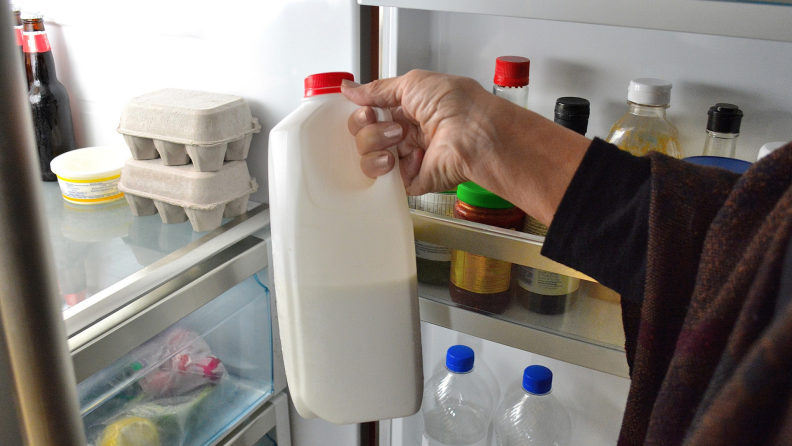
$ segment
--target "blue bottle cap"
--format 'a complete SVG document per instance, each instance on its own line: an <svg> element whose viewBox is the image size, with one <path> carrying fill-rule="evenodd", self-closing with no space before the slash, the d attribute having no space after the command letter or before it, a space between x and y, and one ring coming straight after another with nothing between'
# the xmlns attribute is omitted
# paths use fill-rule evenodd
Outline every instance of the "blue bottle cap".
<svg viewBox="0 0 792 446"><path fill-rule="evenodd" d="M446 359L446 366L449 371L456 373L466 373L472 371L474 364L474 352L470 347L462 345L456 345L448 348Z"/></svg>
<svg viewBox="0 0 792 446"><path fill-rule="evenodd" d="M692 156L683 159L686 161L695 164L714 167L719 167L739 174L743 174L751 167L752 163L742 160L732 158L713 156Z"/></svg>
<svg viewBox="0 0 792 446"><path fill-rule="evenodd" d="M524 372L523 383L523 389L530 393L540 395L550 392L552 388L552 372L546 367L539 365L534 365L526 368Z"/></svg>

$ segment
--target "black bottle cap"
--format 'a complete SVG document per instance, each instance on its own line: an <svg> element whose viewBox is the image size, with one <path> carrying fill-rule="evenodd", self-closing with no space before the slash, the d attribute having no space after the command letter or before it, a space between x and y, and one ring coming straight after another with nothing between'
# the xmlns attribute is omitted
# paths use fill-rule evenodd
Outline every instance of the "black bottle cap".
<svg viewBox="0 0 792 446"><path fill-rule="evenodd" d="M554 121L559 124L580 134L585 135L587 128L590 111L590 102L584 98L574 97L562 97L557 100L555 106Z"/></svg>
<svg viewBox="0 0 792 446"><path fill-rule="evenodd" d="M708 115L707 130L720 133L739 133L741 121L743 113L736 105L725 103L717 103L716 105L709 108Z"/></svg>

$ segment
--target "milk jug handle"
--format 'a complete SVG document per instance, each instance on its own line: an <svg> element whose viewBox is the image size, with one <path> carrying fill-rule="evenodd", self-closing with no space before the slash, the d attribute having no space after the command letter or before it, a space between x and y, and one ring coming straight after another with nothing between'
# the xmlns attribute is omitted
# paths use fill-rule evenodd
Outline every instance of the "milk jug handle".
<svg viewBox="0 0 792 446"><path fill-rule="evenodd" d="M396 181L400 184L402 184L400 173L398 152L396 146L393 146L387 149L395 156L395 161L393 169L385 175L379 177L378 182L387 182ZM392 116L390 110L374 107L372 107L376 114L377 122L385 122L392 121Z"/></svg>

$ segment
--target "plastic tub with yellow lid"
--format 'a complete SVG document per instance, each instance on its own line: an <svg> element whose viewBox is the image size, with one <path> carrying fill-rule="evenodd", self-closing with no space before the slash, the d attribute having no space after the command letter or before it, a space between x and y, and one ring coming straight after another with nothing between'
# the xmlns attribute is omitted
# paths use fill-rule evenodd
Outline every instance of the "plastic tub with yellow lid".
<svg viewBox="0 0 792 446"><path fill-rule="evenodd" d="M124 194L117 189L122 169L126 160L132 157L128 147L89 147L68 152L58 156L51 161L51 169L56 174L63 198L70 203L85 205L90 205L106 203L123 198Z"/></svg>

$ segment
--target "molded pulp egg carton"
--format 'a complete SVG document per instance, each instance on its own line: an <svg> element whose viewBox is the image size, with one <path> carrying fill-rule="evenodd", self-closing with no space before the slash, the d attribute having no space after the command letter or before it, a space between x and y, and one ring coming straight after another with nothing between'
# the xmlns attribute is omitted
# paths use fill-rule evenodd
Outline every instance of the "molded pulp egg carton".
<svg viewBox="0 0 792 446"><path fill-rule="evenodd" d="M117 131L122 134L135 160L146 160L161 157L168 166L184 165L192 162L197 172L219 171L224 161L245 160L248 154L253 133L257 133L262 129L256 118L252 117L247 101L238 96L177 89L164 89L135 98L125 105Z"/></svg>
<svg viewBox="0 0 792 446"><path fill-rule="evenodd" d="M128 159L122 171L118 187L125 195L135 216L148 216L159 212L163 224L180 223L189 220L195 232L210 231L220 226L223 218L233 218L245 212L250 194L257 190L256 180L250 175L245 161L233 161L224 163L220 171L214 172L195 172L190 165L176 166L166 166L162 159L146 160Z"/></svg>

